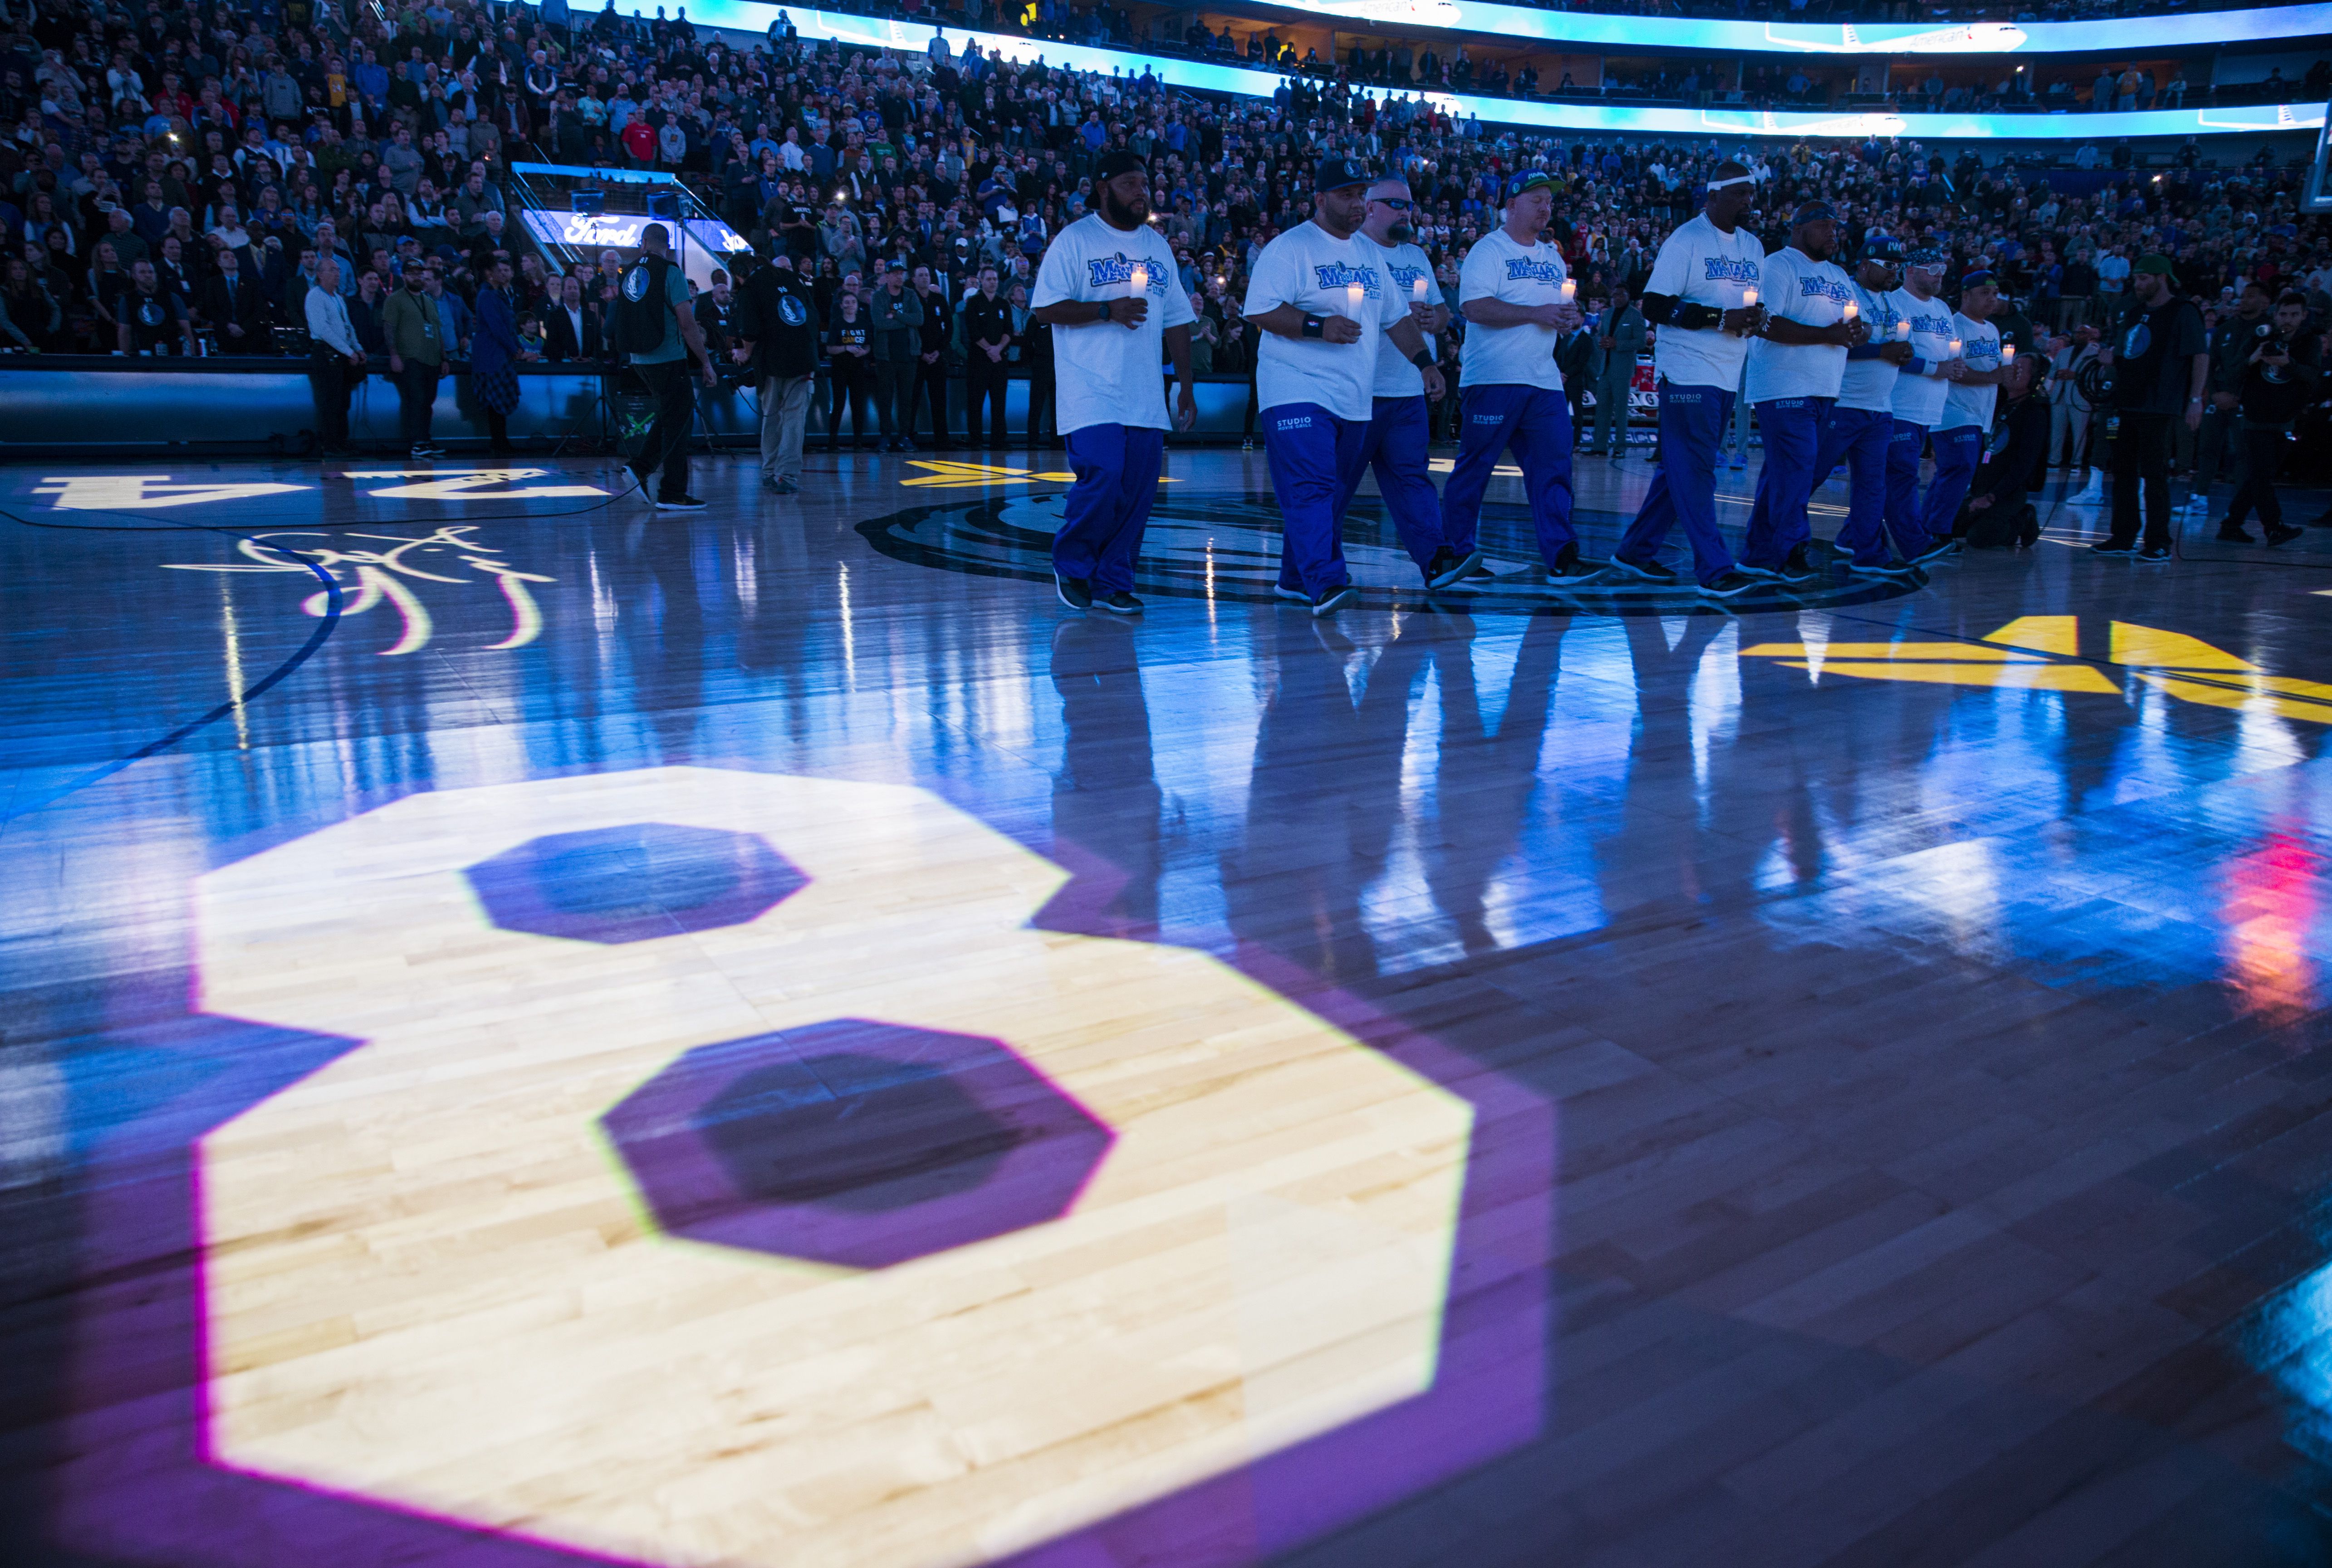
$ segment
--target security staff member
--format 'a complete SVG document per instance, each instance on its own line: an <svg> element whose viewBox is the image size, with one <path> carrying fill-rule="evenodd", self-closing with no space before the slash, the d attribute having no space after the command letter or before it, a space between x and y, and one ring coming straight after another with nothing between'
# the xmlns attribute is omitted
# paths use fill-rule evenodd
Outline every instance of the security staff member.
<svg viewBox="0 0 2332 1568"><path fill-rule="evenodd" d="M1343 475L1353 468L1368 437L1381 339L1390 335L1402 354L1419 368L1427 397L1439 396L1444 384L1422 334L1381 265L1381 251L1356 234L1365 213L1369 170L1356 159L1331 157L1315 167L1313 216L1274 239L1256 259L1242 314L1260 333L1257 378L1271 482L1284 514L1284 546L1277 588L1283 598L1300 587L1315 618L1332 616L1358 598L1345 568L1339 531Z"/></svg>
<svg viewBox="0 0 2332 1568"><path fill-rule="evenodd" d="M1743 550L1744 570L1765 572L1791 584L1809 582L1821 575L1810 559L1807 502L1822 473L1818 467L1823 429L1841 386L1849 351L1867 341L1869 330L1845 273L1830 260L1836 248L1836 213L1827 203L1805 202L1792 215L1790 244L1763 259L1761 276L1768 319L1748 350L1745 386L1764 436L1765 454Z"/></svg>
<svg viewBox="0 0 2332 1568"><path fill-rule="evenodd" d="M1757 588L1761 579L1740 572L1716 524L1714 486L1717 453L1741 376L1749 339L1765 320L1764 302L1747 303L1762 275L1763 244L1742 221L1754 205L1754 178L1740 163L1725 162L1707 183L1703 212L1672 232L1658 251L1644 299L1644 315L1659 330L1654 348L1659 387L1659 471L1610 563L1620 571L1644 580L1674 585L1678 574L1655 559L1672 526L1681 521L1692 545L1696 579L1704 595L1733 598Z"/></svg>
<svg viewBox="0 0 2332 1568"><path fill-rule="evenodd" d="M1193 317L1166 240L1149 223L1149 168L1139 156L1121 148L1104 157L1094 211L1064 228L1047 249L1037 278L1032 315L1053 330L1059 419L1075 478L1052 548L1057 596L1070 608L1136 615L1145 607L1131 591L1143 531L1159 485L1168 420L1160 366L1162 353L1171 359L1179 388L1174 424L1184 431L1194 427L1197 413L1189 331Z"/></svg>
<svg viewBox="0 0 2332 1568"><path fill-rule="evenodd" d="M1460 308L1469 327L1459 367L1462 406L1459 449L1443 499L1442 525L1452 552L1476 558L1479 513L1486 486L1499 457L1511 449L1522 466L1535 535L1549 579L1559 584L1583 582L1602 573L1608 563L1582 556L1572 526L1572 426L1554 353L1560 334L1582 325L1583 314L1563 289L1567 274L1559 247L1538 237L1552 217L1553 179L1543 170L1525 170L1507 181L1502 224L1471 247L1460 273Z"/></svg>
<svg viewBox="0 0 2332 1568"><path fill-rule="evenodd" d="M1451 586L1480 565L1479 551L1458 552L1445 541L1440 502L1428 472L1429 406L1420 372L1387 337L1380 341L1369 429L1353 466L1342 477L1339 526L1365 470L1372 470L1400 539L1432 590ZM1381 252L1379 264L1431 349L1434 336L1446 328L1449 315L1424 252L1412 242L1410 192L1405 179L1388 176L1369 186L1360 237Z"/></svg>
<svg viewBox="0 0 2332 1568"><path fill-rule="evenodd" d="M999 451L1008 445L1007 399L1008 353L1014 343L1008 302L999 293L997 271L991 267L980 270L978 292L965 301L958 314L965 343L968 445L980 447L985 425L988 448ZM984 412L992 406L992 425Z"/></svg>
<svg viewBox="0 0 2332 1568"><path fill-rule="evenodd" d="M1898 282L1903 248L1898 241L1875 227L1865 236L1861 260L1850 284L1859 319L1870 329L1868 339L1848 349L1839 395L1824 423L1821 445L1814 465L1821 483L1843 461L1849 466L1849 514L1835 542L1847 556L1849 575L1895 577L1908 569L1890 558L1884 531L1888 443L1893 431L1893 396L1901 368L1913 358L1907 332L1899 336L1888 294ZM1898 527L1895 540L1906 559L1926 549L1925 535Z"/></svg>

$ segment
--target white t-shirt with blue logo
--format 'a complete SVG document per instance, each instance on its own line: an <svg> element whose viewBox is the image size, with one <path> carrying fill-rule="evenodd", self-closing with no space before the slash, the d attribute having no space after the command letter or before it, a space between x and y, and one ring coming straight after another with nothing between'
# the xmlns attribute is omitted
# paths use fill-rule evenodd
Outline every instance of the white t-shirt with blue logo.
<svg viewBox="0 0 2332 1568"><path fill-rule="evenodd" d="M1568 275L1558 246L1543 242L1523 246L1500 227L1474 244L1461 267L1459 287L1460 308L1477 300L1491 299L1526 307L1560 302L1562 281ZM1529 324L1495 329L1469 322L1462 349L1460 386L1519 385L1560 392L1564 385L1553 357L1561 332L1553 327Z"/></svg>
<svg viewBox="0 0 2332 1568"><path fill-rule="evenodd" d="M1179 279L1174 255L1161 234L1146 223L1132 232L1119 231L1094 213L1066 226L1045 251L1031 300L1032 309L1071 301L1104 301L1131 297L1133 265L1143 264L1151 309L1142 325L1132 330L1115 322L1054 328L1053 333L1057 428L1064 435L1086 426L1113 424L1133 427L1171 429L1161 373L1163 330L1191 323L1195 318Z"/></svg>
<svg viewBox="0 0 2332 1568"><path fill-rule="evenodd" d="M1903 373L1897 366L1874 355L1846 360L1837 397L1840 408L1891 414L1897 382ZM1849 286L1861 320L1870 330L1868 349L1896 340L1896 323L1900 318L1890 293L1873 291L1849 279Z"/></svg>
<svg viewBox="0 0 2332 1568"><path fill-rule="evenodd" d="M1949 383L1938 428L1945 430L1973 426L1980 430L1989 430L1999 390L1996 386ZM1998 330L1987 322L1977 322L1955 311L1953 316L1953 330L1963 341L1963 356L1969 369L1980 372L1996 371L2001 362L2001 340Z"/></svg>
<svg viewBox="0 0 2332 1568"><path fill-rule="evenodd" d="M1425 253L1415 244L1382 246L1362 235L1355 235L1357 243L1375 247L1396 297L1405 310L1420 301L1415 287L1421 281L1425 288L1420 301L1429 306L1443 304L1445 299ZM1388 398L1411 398L1423 394L1422 372L1387 336L1380 341L1373 397ZM1434 347L1436 339L1429 333L1425 338L1427 348Z"/></svg>
<svg viewBox="0 0 2332 1568"><path fill-rule="evenodd" d="M1886 298L1895 316L1909 323L1908 343L1923 368L1916 372L1908 368L1898 373L1893 401L1893 414L1898 420L1933 429L1942 416L1948 384L1932 372L1936 365L1951 357L1949 342L1955 334L1951 309L1939 297L1922 301L1905 288L1891 292Z"/></svg>
<svg viewBox="0 0 2332 1568"><path fill-rule="evenodd" d="M1813 327L1831 327L1844 319L1844 306L1851 300L1862 308L1844 271L1829 262L1817 262L1791 245L1763 259L1761 299L1773 317ZM1760 337L1750 340L1746 370L1746 395L1752 403L1796 398L1836 398L1846 366L1846 348L1822 344L1782 345Z"/></svg>
<svg viewBox="0 0 2332 1568"><path fill-rule="evenodd" d="M1745 289L1761 287L1763 248L1758 237L1743 225L1729 235L1716 227L1703 212L1679 226L1660 245L1646 291L1718 310L1740 308ZM1714 329L1689 330L1673 326L1656 330L1654 359L1657 374L1676 385L1716 387L1730 391L1739 387L1749 339Z"/></svg>
<svg viewBox="0 0 2332 1568"><path fill-rule="evenodd" d="M1368 420L1372 414L1378 358L1383 331L1408 313L1379 263L1383 251L1361 236L1337 241L1315 222L1306 221L1273 240L1256 259L1243 313L1257 317L1287 303L1310 315L1346 317L1362 326L1362 339L1352 344L1334 344L1324 339L1292 339L1272 332L1262 333L1256 377L1258 406L1265 409L1293 404L1315 404L1343 420Z"/></svg>

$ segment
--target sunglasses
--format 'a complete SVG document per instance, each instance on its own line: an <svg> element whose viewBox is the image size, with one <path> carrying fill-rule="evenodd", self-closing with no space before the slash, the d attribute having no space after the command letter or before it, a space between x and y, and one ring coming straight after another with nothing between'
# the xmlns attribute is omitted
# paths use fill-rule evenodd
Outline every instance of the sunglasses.
<svg viewBox="0 0 2332 1568"><path fill-rule="evenodd" d="M1413 204L1410 198L1370 198L1380 205L1383 205L1396 211L1404 212L1411 210Z"/></svg>

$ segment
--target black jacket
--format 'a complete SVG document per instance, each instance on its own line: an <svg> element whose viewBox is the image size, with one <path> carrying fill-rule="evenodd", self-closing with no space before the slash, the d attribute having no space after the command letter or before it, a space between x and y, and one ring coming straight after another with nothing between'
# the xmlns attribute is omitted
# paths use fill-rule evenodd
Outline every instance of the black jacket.
<svg viewBox="0 0 2332 1568"><path fill-rule="evenodd" d="M224 275L216 274L204 280L196 307L202 320L216 330L219 350L225 353L272 352L268 325L270 308L263 284L250 272L243 272L236 278L232 302ZM240 339L225 330L230 322L244 328Z"/></svg>
<svg viewBox="0 0 2332 1568"><path fill-rule="evenodd" d="M1008 360L1013 341L1009 304L1000 292L993 300L976 292L963 302L960 313L967 363L974 369L984 373L991 368L1001 374L1002 364L991 365L987 353L979 346L982 343L1002 344L1001 351Z"/></svg>
<svg viewBox="0 0 2332 1568"><path fill-rule="evenodd" d="M2267 367L2246 358L2240 393L2240 410L2244 425L2258 426L2278 426L2289 424L2314 397L2319 376L2318 352L2315 336L2303 328L2286 346L2289 363L2280 367Z"/></svg>
<svg viewBox="0 0 2332 1568"><path fill-rule="evenodd" d="M603 335L597 307L588 300L581 304L582 331L579 340L562 302L548 302L540 312L545 333L545 358L551 361L595 360L603 358Z"/></svg>
<svg viewBox="0 0 2332 1568"><path fill-rule="evenodd" d="M730 330L737 340L752 346L750 367L756 379L779 379L815 374L819 366L819 339L814 299L808 286L788 272L770 266L761 268L737 288Z"/></svg>

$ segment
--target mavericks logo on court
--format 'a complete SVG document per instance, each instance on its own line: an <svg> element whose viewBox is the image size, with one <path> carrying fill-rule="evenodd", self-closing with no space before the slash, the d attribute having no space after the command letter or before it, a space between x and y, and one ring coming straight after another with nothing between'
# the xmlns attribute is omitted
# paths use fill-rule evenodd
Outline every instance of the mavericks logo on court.
<svg viewBox="0 0 2332 1568"><path fill-rule="evenodd" d="M1381 297L1382 278L1374 266L1360 266L1339 262L1314 266L1317 287L1328 291L1342 291L1356 285L1362 289L1364 297L1373 300Z"/></svg>

